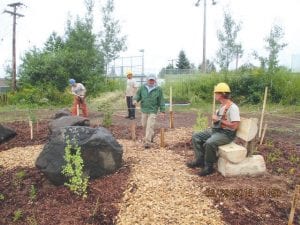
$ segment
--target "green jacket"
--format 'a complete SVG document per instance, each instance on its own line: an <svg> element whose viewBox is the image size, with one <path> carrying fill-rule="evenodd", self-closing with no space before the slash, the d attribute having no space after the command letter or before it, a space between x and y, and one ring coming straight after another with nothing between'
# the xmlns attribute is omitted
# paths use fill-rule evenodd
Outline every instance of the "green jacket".
<svg viewBox="0 0 300 225"><path fill-rule="evenodd" d="M137 102L141 102L141 111L144 113L155 113L155 115L158 111L159 108L160 110L160 112L165 112L165 104L163 94L161 87L157 86L148 93L148 88L147 90L146 84L143 84L138 90L134 98Z"/></svg>

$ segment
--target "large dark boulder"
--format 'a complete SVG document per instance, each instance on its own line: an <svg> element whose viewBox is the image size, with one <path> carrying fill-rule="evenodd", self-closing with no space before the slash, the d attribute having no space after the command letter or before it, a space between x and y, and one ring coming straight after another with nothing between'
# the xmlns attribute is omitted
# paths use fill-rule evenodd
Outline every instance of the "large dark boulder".
<svg viewBox="0 0 300 225"><path fill-rule="evenodd" d="M76 144L81 148L82 157L84 162L84 173L94 179L112 173L121 167L123 150L121 146L107 129L103 128L94 128L78 126L70 126L62 128L57 132L53 133L48 142L44 147L43 150L38 157L35 163L36 167L40 169L51 182L56 185L61 185L67 180L61 173L63 167L66 163L64 159L66 141L68 138L73 146Z"/></svg>
<svg viewBox="0 0 300 225"><path fill-rule="evenodd" d="M4 126L0 124L0 144L5 142L16 136L18 134L15 131L10 128Z"/></svg>

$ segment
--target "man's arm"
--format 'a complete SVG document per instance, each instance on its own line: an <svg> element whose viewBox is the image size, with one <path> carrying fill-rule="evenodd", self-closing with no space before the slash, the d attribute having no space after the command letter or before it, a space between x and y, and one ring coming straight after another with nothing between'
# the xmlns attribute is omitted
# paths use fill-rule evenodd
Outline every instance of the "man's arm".
<svg viewBox="0 0 300 225"><path fill-rule="evenodd" d="M141 91L142 85L138 90L134 97L133 98L133 104L136 105L137 103L137 102L141 101Z"/></svg>

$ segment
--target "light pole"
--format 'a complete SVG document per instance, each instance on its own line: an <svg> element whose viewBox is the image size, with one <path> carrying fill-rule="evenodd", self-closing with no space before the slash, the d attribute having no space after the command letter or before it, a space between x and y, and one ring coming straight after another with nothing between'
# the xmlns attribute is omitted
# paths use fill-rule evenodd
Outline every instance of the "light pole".
<svg viewBox="0 0 300 225"><path fill-rule="evenodd" d="M202 72L205 73L206 73L206 0L204 0L204 11L203 28L203 55L202 68ZM198 0L195 5L197 7L199 6L199 2L202 0ZM212 0L212 4L214 5L217 3L213 0Z"/></svg>
<svg viewBox="0 0 300 225"><path fill-rule="evenodd" d="M144 77L144 49L143 49L138 50L142 53L142 74Z"/></svg>

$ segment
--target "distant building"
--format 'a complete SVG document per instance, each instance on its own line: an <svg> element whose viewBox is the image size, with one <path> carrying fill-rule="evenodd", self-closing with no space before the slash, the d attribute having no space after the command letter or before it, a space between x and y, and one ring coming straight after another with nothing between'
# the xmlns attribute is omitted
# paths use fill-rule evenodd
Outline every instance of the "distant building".
<svg viewBox="0 0 300 225"><path fill-rule="evenodd" d="M7 92L8 91L10 87L9 88L8 81L6 79L2 78L0 78L0 93Z"/></svg>
<svg viewBox="0 0 300 225"><path fill-rule="evenodd" d="M292 72L300 72L300 54L294 54L293 56L292 54L291 64L291 68Z"/></svg>

